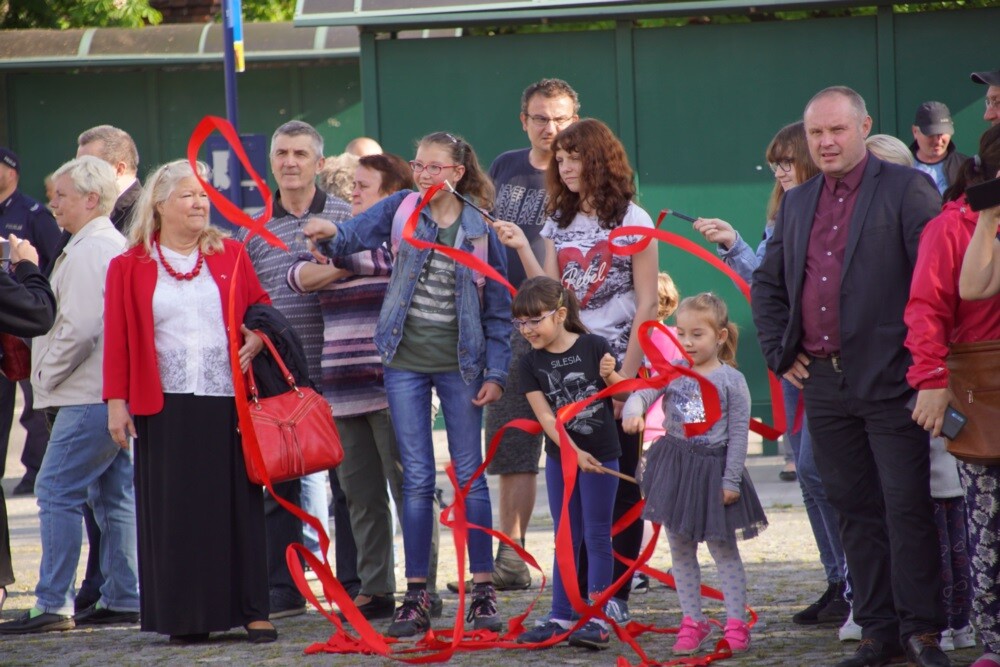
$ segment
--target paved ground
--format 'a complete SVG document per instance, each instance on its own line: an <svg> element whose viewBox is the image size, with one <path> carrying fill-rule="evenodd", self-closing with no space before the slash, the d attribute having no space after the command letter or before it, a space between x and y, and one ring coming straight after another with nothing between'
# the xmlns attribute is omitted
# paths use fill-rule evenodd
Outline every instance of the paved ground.
<svg viewBox="0 0 1000 667"><path fill-rule="evenodd" d="M760 616L749 653L718 663L735 666L784 665L791 667L830 665L854 649L837 641L836 628L805 628L791 624L790 614L816 599L826 587L797 485L778 481L779 458L754 456L749 461L750 470L772 524L760 537L740 544L749 579L749 600ZM99 665L202 664L267 665L304 664L327 665L378 665L390 662L376 657L324 655L307 656L302 653L310 644L324 642L334 629L317 611L276 622L281 636L277 643L260 646L247 645L243 630L235 630L197 647L168 646L165 637L138 632L137 626L90 629L23 637L0 637L0 665ZM18 460L23 432L14 428L4 483L11 528L11 541L17 582L9 588L10 595L1 617L10 620L32 606L39 559L37 507L33 497L10 497L10 491L24 472ZM565 646L545 651L522 651L513 658L519 665L612 665L620 654L635 665L638 657L626 646L615 642L609 651L594 653ZM675 592L657 585L648 594L632 596L631 608L635 621L677 626L681 618ZM544 490L540 489L536 514L526 543L542 564L552 563L553 543ZM508 650L459 654L451 661L458 665L509 665L513 659ZM639 640L652 659L669 661L672 637L647 634ZM511 614L523 610L534 596L535 590L500 594L501 611ZM457 578L447 570L454 561L454 547L443 538L440 577L442 583ZM445 592L445 614L435 626L444 629L454 622L458 597ZM956 667L970 664L979 654L973 649L951 654ZM716 581L714 568L703 546L704 580L710 586ZM658 547L652 563L663 569L669 567L669 552L665 546ZM706 612L724 620L721 602L706 601ZM536 608L547 611L548 592ZM439 461L446 457L446 448L437 447ZM442 472L439 477L442 488L448 485Z"/></svg>

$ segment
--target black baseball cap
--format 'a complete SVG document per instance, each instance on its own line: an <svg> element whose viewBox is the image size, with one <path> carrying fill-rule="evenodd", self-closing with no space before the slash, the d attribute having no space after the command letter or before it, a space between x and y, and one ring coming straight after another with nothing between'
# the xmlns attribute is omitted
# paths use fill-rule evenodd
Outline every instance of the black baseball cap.
<svg viewBox="0 0 1000 667"><path fill-rule="evenodd" d="M0 147L0 162L1 162L10 168L19 173L20 167L20 163L18 155L6 147Z"/></svg>
<svg viewBox="0 0 1000 667"><path fill-rule="evenodd" d="M937 101L929 101L920 105L916 112L914 123L924 135L954 134L954 127L949 109L945 104Z"/></svg>
<svg viewBox="0 0 1000 667"><path fill-rule="evenodd" d="M976 83L992 86L1000 86L1000 70L996 70L992 71L974 72L970 75L971 80Z"/></svg>

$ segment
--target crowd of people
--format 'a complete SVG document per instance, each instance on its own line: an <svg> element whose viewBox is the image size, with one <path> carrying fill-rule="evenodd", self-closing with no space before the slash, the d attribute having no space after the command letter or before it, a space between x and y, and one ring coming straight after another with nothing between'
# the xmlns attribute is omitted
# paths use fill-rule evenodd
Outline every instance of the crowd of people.
<svg viewBox="0 0 1000 667"><path fill-rule="evenodd" d="M438 508L432 427L440 411L469 522L491 530L494 513L485 476L472 476L483 463L484 442L515 418L538 420L540 435L507 429L488 471L499 483L499 532L522 547L533 509L542 455L555 533L569 520L573 568L554 558L551 608L516 639L523 644L608 648L612 623L629 622L630 567L644 546L643 520L612 536L612 525L644 499L643 519L665 528L682 615L672 651L683 656L704 651L719 630L733 652L748 651L747 582L737 543L766 529L768 521L746 469L751 394L736 364L737 332L724 301L708 291L682 298L659 265L656 241L630 254L654 223L637 201L635 176L623 144L604 122L579 117L580 99L566 81L545 78L524 89L520 117L530 147L502 153L487 171L466 139L443 130L422 136L409 163L362 137L327 161L322 136L304 121L287 121L271 136L270 167L278 188L267 229L288 247L282 250L241 228L233 238L210 224L205 165L180 160L161 165L140 185L136 144L121 129L100 125L79 135L77 155L52 174L49 212L17 191L20 158L0 148L0 211L10 245L10 270L0 274L1 331L33 340L25 415L37 408L50 430L31 483L39 504L42 556L34 606L19 618L0 623L0 635L58 631L89 624L133 623L185 645L240 626L254 643L277 640L273 619L305 613L305 601L286 564L286 547L297 541L318 552L318 537L246 477L233 376L267 359L258 330L271 331L294 356L296 379L319 389L330 404L346 456L338 469L274 485L274 492L334 527L334 573L365 619L387 619L386 636L422 637L443 609L437 585ZM725 219L698 217L692 226L751 287L753 318L767 365L781 378L790 452L827 583L819 600L791 616L798 625L832 624L859 647L837 667L883 666L904 658L921 667L950 666L947 650L984 644L976 667L1000 666L999 466L954 459L941 432L948 409L961 404L950 388L949 361L960 346L1000 340L1000 207L972 211L965 191L1000 176L1000 70L971 75L986 87L986 131L973 158L956 153L949 109L933 100L916 109L911 147L888 135L869 136L872 123L861 95L841 85L821 90L806 104L801 119L780 129L764 151L776 179L756 251ZM473 630L499 633L506 624L496 591L529 588L532 580L518 550L474 529L467 540L470 580L448 584L471 593L467 621ZM725 601L726 622L714 624L702 611L697 550L703 541L716 564ZM675 324L650 336L669 368L646 359L639 325L673 315ZM0 526L0 608L13 578L4 509ZM397 605L393 537L398 515L407 588ZM562 423L556 415L607 387L613 392ZM90 546L86 580L75 589L85 525ZM631 392L612 388L640 376L657 387ZM594 605L595 615L579 621L574 597ZM482 273L485 265L508 279L517 294ZM469 265L441 250L465 250Z"/></svg>

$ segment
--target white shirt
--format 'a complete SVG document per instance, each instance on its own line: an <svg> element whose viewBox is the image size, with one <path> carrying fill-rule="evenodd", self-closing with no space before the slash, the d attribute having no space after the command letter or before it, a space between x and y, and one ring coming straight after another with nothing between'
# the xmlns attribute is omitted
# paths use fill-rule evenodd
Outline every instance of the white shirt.
<svg viewBox="0 0 1000 667"><path fill-rule="evenodd" d="M208 263L204 262L198 275L191 280L178 280L166 272L154 247L157 264L157 281L153 297L154 339L163 392L213 396L234 396L234 390L220 292L211 275ZM163 255L175 271L182 274L191 271L195 266L198 255L197 250L186 257L167 248L162 248Z"/></svg>

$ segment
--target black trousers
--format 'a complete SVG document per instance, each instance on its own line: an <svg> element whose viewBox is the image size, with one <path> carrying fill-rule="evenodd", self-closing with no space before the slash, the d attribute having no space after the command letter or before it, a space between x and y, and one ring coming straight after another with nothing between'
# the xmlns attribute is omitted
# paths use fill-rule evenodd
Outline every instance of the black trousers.
<svg viewBox="0 0 1000 667"><path fill-rule="evenodd" d="M33 409L33 392L29 380L22 380L17 383L12 382L0 375L0 479L4 476L10 433L14 417L16 388L19 384L25 399L20 422L27 432L20 461L26 467L25 478L33 481L40 467L48 442L48 431L44 414Z"/></svg>
<svg viewBox="0 0 1000 667"><path fill-rule="evenodd" d="M830 360L815 358L809 366L810 377L804 383L804 396L817 467L831 504L840 513L840 530L853 586L854 621L863 627L863 637L893 643L915 634L941 631L947 624L941 601L938 544L929 485L929 437L911 418L905 406L908 396L876 401L860 399Z"/></svg>

